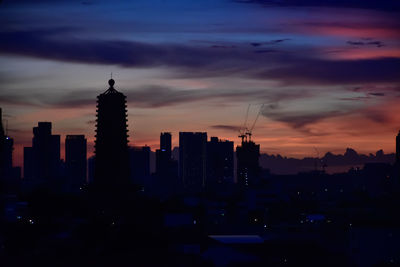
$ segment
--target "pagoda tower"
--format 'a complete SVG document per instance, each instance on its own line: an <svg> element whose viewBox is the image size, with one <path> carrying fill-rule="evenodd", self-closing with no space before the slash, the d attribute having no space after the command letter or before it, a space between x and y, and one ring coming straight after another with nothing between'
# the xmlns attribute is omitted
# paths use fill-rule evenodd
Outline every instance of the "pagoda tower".
<svg viewBox="0 0 400 267"><path fill-rule="evenodd" d="M110 88L97 97L97 110L95 152L95 161L94 182L97 186L109 188L110 187L120 187L129 184L129 161L128 144L127 111L126 96L122 93L117 91L114 87L115 81L111 78L108 82Z"/></svg>

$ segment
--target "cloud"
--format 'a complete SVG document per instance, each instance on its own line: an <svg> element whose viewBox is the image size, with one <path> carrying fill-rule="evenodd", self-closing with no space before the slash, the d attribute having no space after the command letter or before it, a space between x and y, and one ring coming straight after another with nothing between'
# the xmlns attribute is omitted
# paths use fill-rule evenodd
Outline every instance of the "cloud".
<svg viewBox="0 0 400 267"><path fill-rule="evenodd" d="M288 66L280 67L265 71L261 71L258 75L259 78L281 80L289 84L351 84L358 83L381 82L385 83L390 82L400 82L400 75L398 75L398 69L400 69L400 58L382 58L380 59L348 60L341 60L331 61L319 59L299 59L289 62Z"/></svg>
<svg viewBox="0 0 400 267"><path fill-rule="evenodd" d="M211 128L221 130L237 132L242 128L240 126L230 125L213 125L209 127Z"/></svg>
<svg viewBox="0 0 400 267"><path fill-rule="evenodd" d="M383 42L381 41L367 41L369 42L361 41L347 41L347 44L355 46L369 46L367 45L372 46L370 45L375 46L379 48L385 46Z"/></svg>
<svg viewBox="0 0 400 267"><path fill-rule="evenodd" d="M400 58L382 58L358 60L328 60L309 57L300 51L287 53L280 51L267 49L255 50L248 47L236 47L234 51L230 49L214 49L207 46L198 45L194 46L173 44L153 44L121 40L83 40L72 37L68 28L36 31L16 31L0 32L0 53L33 57L68 62L107 65L117 65L128 68L168 67L174 69L177 77L212 77L231 76L281 81L288 84L294 83L303 84L340 84L370 82L387 82L400 81L400 77L397 70L400 69Z"/></svg>
<svg viewBox="0 0 400 267"><path fill-rule="evenodd" d="M332 7L351 8L372 9L376 10L393 11L400 11L400 2L396 0L387 0L383 1L379 0L323 0L325 1L317 0L306 0L302 1L294 0L235 0L235 2L244 3L254 4L258 4L266 6L299 7Z"/></svg>
<svg viewBox="0 0 400 267"><path fill-rule="evenodd" d="M179 89L163 86L151 85L135 88L115 88L127 96L128 103L141 108L159 108L203 101L214 102L223 104L227 103L238 102L242 103L244 102L273 103L281 101L298 99L313 96L310 91L303 89L289 89L284 91L277 89L230 89L222 88L218 89L214 88L198 89ZM40 92L40 90L32 90L29 92L18 94L8 93L0 94L0 104L28 105L41 107L54 108L71 108L94 107L96 102L96 97L100 92L93 89L82 89L78 91L71 91L68 93L49 93L45 94L35 93L31 93L36 91ZM68 90L60 90L56 92L63 92Z"/></svg>
<svg viewBox="0 0 400 267"><path fill-rule="evenodd" d="M369 93L369 95L374 96L385 96L385 93Z"/></svg>

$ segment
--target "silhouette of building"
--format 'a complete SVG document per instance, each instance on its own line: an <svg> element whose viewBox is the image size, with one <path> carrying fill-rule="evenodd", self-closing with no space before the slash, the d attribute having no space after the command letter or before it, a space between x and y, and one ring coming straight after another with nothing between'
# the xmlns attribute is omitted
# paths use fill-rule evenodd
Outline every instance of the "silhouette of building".
<svg viewBox="0 0 400 267"><path fill-rule="evenodd" d="M0 109L0 177L9 177L12 171L12 154L14 146L14 140L8 136L6 134L4 130L3 123L3 116L1 108Z"/></svg>
<svg viewBox="0 0 400 267"><path fill-rule="evenodd" d="M65 142L65 160L67 177L68 183L71 187L71 189L77 189L87 182L87 141L84 135L67 135Z"/></svg>
<svg viewBox="0 0 400 267"><path fill-rule="evenodd" d="M242 140L241 146L237 146L236 150L237 162L237 176L238 182L241 186L246 187L254 185L257 183L260 173L259 159L260 153L260 145L256 145L253 141L249 140Z"/></svg>
<svg viewBox="0 0 400 267"><path fill-rule="evenodd" d="M33 128L33 132L34 136L32 140L32 147L24 147L24 177L36 179L38 181L42 181L47 182L52 181L60 175L60 135L52 135L52 126L51 122L38 122L38 126Z"/></svg>
<svg viewBox="0 0 400 267"><path fill-rule="evenodd" d="M156 150L156 173L159 175L167 175L171 170L171 160L172 162L171 153L171 133L166 132L160 134L160 149Z"/></svg>
<svg viewBox="0 0 400 267"><path fill-rule="evenodd" d="M396 138L396 162L399 166L400 165L400 130Z"/></svg>
<svg viewBox="0 0 400 267"><path fill-rule="evenodd" d="M211 140L207 144L207 184L222 184L233 183L234 173L234 143L230 141L222 141L215 137L211 137Z"/></svg>
<svg viewBox="0 0 400 267"><path fill-rule="evenodd" d="M109 89L97 97L97 110L95 150L95 165L94 182L99 186L114 186L118 187L129 184L129 163L128 142L127 113L126 96L114 89L115 80L109 79Z"/></svg>
<svg viewBox="0 0 400 267"><path fill-rule="evenodd" d="M8 136L5 132L2 121L2 110L0 107L0 177L4 178L8 178L13 175L12 174L13 170L12 158L13 150L13 146L14 142L12 138Z"/></svg>
<svg viewBox="0 0 400 267"><path fill-rule="evenodd" d="M144 186L147 178L149 178L150 174L150 147L146 146L142 146L144 147L131 147L129 148L130 160L130 166L131 174L130 172L131 180L132 182L138 185Z"/></svg>
<svg viewBox="0 0 400 267"><path fill-rule="evenodd" d="M32 179L34 176L34 158L33 147L24 147L23 154L24 168L23 175L24 179Z"/></svg>
<svg viewBox="0 0 400 267"><path fill-rule="evenodd" d="M87 180L89 184L93 183L94 179L95 163L95 156L91 156L87 161L88 175L88 176Z"/></svg>
<svg viewBox="0 0 400 267"><path fill-rule="evenodd" d="M206 155L207 143L207 133L203 132L179 132L179 175L185 189L189 191L198 191L202 189L205 185L206 181L206 161L207 153Z"/></svg>
<svg viewBox="0 0 400 267"><path fill-rule="evenodd" d="M166 152L168 158L171 158L171 154L172 146L171 147L172 142L171 139L172 141L171 133L169 132L165 132L160 134L160 148L161 150Z"/></svg>

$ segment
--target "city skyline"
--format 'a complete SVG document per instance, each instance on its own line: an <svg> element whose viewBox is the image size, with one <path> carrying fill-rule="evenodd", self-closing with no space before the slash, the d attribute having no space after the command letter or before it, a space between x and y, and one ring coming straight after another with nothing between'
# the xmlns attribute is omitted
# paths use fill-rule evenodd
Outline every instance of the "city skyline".
<svg viewBox="0 0 400 267"><path fill-rule="evenodd" d="M274 1L221 1L194 3L187 1L138 1L134 3L97 1L90 2L46 1L13 3L5 0L0 6L1 23L0 50L0 104L8 124L8 134L15 139L15 165L22 165L23 147L30 144L33 126L40 121L52 121L54 133L61 135L62 157L65 136L69 134L85 134L88 142L88 157L93 153L95 109L95 96L107 89L106 82L113 71L117 89L128 97L130 144L138 146L149 145L153 150L158 149L159 132L171 132L173 147L177 147L179 131L204 132L239 144L238 129L243 125L247 108L250 103L249 124L253 121L261 105L265 104L254 131L254 140L261 145L261 152L299 158L315 156L315 146L321 152L343 153L347 146L367 154L382 149L387 153L393 153L395 149L393 136L397 134L400 123L398 100L399 94L399 41L398 2L392 1L383 3L352 1L344 3L305 1L301 5L291 2L278 4ZM69 18L79 16L76 21Z"/></svg>
<svg viewBox="0 0 400 267"><path fill-rule="evenodd" d="M400 266L400 212L400 104L400 0L91 0L0 0L0 266L191 266L195 267L256 266Z"/></svg>

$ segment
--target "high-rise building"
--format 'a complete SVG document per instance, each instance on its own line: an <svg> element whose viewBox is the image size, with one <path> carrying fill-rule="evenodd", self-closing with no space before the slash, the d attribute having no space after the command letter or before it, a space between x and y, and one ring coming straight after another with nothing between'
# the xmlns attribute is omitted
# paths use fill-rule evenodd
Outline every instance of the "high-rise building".
<svg viewBox="0 0 400 267"><path fill-rule="evenodd" d="M89 184L93 183L94 179L95 163L95 156L91 156L87 161L88 175L88 176L87 180Z"/></svg>
<svg viewBox="0 0 400 267"><path fill-rule="evenodd" d="M166 132L160 134L160 149L156 150L156 173L161 176L165 175L169 175L171 171L171 164L172 160L171 155L171 133Z"/></svg>
<svg viewBox="0 0 400 267"><path fill-rule="evenodd" d="M146 179L149 178L150 174L150 147L146 146L142 146L144 147L131 147L129 148L130 160L130 167L131 173L130 172L131 180L131 181L137 185L141 185L141 186L145 185Z"/></svg>
<svg viewBox="0 0 400 267"><path fill-rule="evenodd" d="M166 153L168 158L171 158L171 150L172 148L171 143L172 145L171 137L171 133L169 132L164 132L160 134L160 150L165 151Z"/></svg>
<svg viewBox="0 0 400 267"><path fill-rule="evenodd" d="M256 184L259 178L260 172L259 160L260 152L260 145L256 145L253 141L249 140L242 140L241 146L237 146L236 150L237 162L237 176L238 182L241 186L246 187L251 186Z"/></svg>
<svg viewBox="0 0 400 267"><path fill-rule="evenodd" d="M13 166L13 159L14 141L11 137L7 136L3 136L3 149L1 159L1 163L2 167L1 168L5 177L9 177L12 176Z"/></svg>
<svg viewBox="0 0 400 267"><path fill-rule="evenodd" d="M396 163L400 165L400 130L396 138Z"/></svg>
<svg viewBox="0 0 400 267"><path fill-rule="evenodd" d="M211 140L207 144L207 184L211 185L220 184L218 185L224 184L233 183L234 175L234 143L230 141L224 141L220 140L216 137L211 137Z"/></svg>
<svg viewBox="0 0 400 267"><path fill-rule="evenodd" d="M39 181L54 181L54 179L60 175L60 135L52 135L52 126L51 122L38 122L38 126L33 128L33 132L34 136L32 140L32 147L30 148L24 147L24 176L27 178L33 178Z"/></svg>
<svg viewBox="0 0 400 267"><path fill-rule="evenodd" d="M23 154L24 166L24 170L23 175L24 179L30 179L34 178L34 158L33 147L24 147Z"/></svg>
<svg viewBox="0 0 400 267"><path fill-rule="evenodd" d="M100 186L108 187L113 186L120 187L129 184L129 163L128 140L127 113L126 96L114 88L115 81L111 78L108 83L110 88L97 97L97 110L95 150L95 166L94 183Z"/></svg>
<svg viewBox="0 0 400 267"><path fill-rule="evenodd" d="M14 140L6 134L8 133L3 129L2 116L2 111L0 107L0 193L5 192L15 192L20 179L20 167L13 167L13 160Z"/></svg>
<svg viewBox="0 0 400 267"><path fill-rule="evenodd" d="M3 127L2 118L2 111L0 107L0 178L4 178L10 176L12 172L12 163L13 143L13 139L6 135L5 131Z"/></svg>
<svg viewBox="0 0 400 267"><path fill-rule="evenodd" d="M189 191L199 191L205 186L206 180L206 159L207 133L203 132L179 132L179 175L185 189Z"/></svg>
<svg viewBox="0 0 400 267"><path fill-rule="evenodd" d="M77 189L87 182L87 141L84 135L67 135L65 142L65 157L66 171L68 183L71 187L71 189Z"/></svg>

